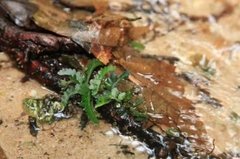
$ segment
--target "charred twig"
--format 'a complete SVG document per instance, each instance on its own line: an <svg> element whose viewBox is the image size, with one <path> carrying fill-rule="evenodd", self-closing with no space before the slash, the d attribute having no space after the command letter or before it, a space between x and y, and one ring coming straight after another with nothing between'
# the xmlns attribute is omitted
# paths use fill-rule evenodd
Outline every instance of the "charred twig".
<svg viewBox="0 0 240 159"><path fill-rule="evenodd" d="M29 117L28 122L29 122L29 126L30 134L35 137L37 136L39 129L37 125L36 119L31 117Z"/></svg>
<svg viewBox="0 0 240 159"><path fill-rule="evenodd" d="M84 52L82 48L71 40L71 39L54 35L52 34L44 33L32 32L23 30L15 26L5 18L4 17L0 15L0 41L1 43L0 50L4 51L7 48L16 48L21 50L24 52L29 52L33 54L37 54L49 52L77 52Z"/></svg>
<svg viewBox="0 0 240 159"><path fill-rule="evenodd" d="M215 108L218 108L223 106L219 100L210 96L210 93L206 90L202 89L201 88L199 93L201 97L201 101L199 102L203 102L212 106Z"/></svg>
<svg viewBox="0 0 240 159"><path fill-rule="evenodd" d="M149 146L149 148L153 150L157 158L165 158L169 157L171 158L175 158L180 155L181 156L187 157L191 156L191 152L190 152L179 145L184 144L178 141L177 140L177 139L164 136L151 129L144 129L141 124L134 121L132 117L127 114L122 114L122 110L117 109L113 106L109 105L108 107L102 107L98 110L104 119L111 123L115 123L118 127L121 133L125 135L135 136L139 140L145 143Z"/></svg>

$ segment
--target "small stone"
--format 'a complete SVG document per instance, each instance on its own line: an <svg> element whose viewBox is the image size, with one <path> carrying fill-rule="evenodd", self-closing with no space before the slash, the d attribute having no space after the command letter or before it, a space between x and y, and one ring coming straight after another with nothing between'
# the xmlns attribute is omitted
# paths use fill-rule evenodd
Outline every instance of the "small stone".
<svg viewBox="0 0 240 159"><path fill-rule="evenodd" d="M113 136L114 134L114 132L110 130L104 133L106 134L104 135L109 136Z"/></svg>
<svg viewBox="0 0 240 159"><path fill-rule="evenodd" d="M37 91L33 89L29 92L29 95L32 97L37 97Z"/></svg>
<svg viewBox="0 0 240 159"><path fill-rule="evenodd" d="M139 146L135 148L136 151L141 152L145 152L146 151L145 147L141 146Z"/></svg>

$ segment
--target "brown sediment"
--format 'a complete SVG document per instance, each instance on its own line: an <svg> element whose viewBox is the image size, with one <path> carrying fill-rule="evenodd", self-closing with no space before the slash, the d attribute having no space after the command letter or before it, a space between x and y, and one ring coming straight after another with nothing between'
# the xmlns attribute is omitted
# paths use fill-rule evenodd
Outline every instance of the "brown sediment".
<svg viewBox="0 0 240 159"><path fill-rule="evenodd" d="M7 159L7 157L4 151L0 145L0 159Z"/></svg>

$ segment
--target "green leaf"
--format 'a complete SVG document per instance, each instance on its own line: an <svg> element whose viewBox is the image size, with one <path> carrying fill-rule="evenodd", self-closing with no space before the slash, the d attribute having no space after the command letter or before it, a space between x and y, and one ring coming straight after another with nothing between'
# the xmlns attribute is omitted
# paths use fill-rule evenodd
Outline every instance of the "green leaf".
<svg viewBox="0 0 240 159"><path fill-rule="evenodd" d="M96 95L99 91L99 89L101 85L103 80L105 79L106 75L110 73L115 71L116 68L114 66L110 65L108 66L107 66L98 71L97 75L95 75L95 77L91 80L90 81L90 88L92 91L92 95Z"/></svg>
<svg viewBox="0 0 240 159"><path fill-rule="evenodd" d="M65 76L63 75L70 76L74 76L76 74L76 70L75 69L71 69L67 68L68 69L63 69L58 72L58 75Z"/></svg>
<svg viewBox="0 0 240 159"><path fill-rule="evenodd" d="M120 92L116 87L112 89L111 92L110 97L111 99L116 101L119 102L123 101L125 98L127 94L126 92Z"/></svg>
<svg viewBox="0 0 240 159"><path fill-rule="evenodd" d="M110 97L110 93L106 94L105 94L98 97L96 101L95 108L98 108L103 106L111 102L112 100Z"/></svg>
<svg viewBox="0 0 240 159"><path fill-rule="evenodd" d="M111 98L113 99L117 99L118 93L119 95L119 90L117 88L113 88L111 91Z"/></svg>
<svg viewBox="0 0 240 159"><path fill-rule="evenodd" d="M81 94L82 96L82 104L86 113L88 117L92 122L97 124L99 121L96 115L95 108L94 110L93 102L91 98L91 93L89 87L90 86L86 83L81 86L82 88Z"/></svg>
<svg viewBox="0 0 240 159"><path fill-rule="evenodd" d="M116 67L111 65L103 67L100 70L96 71L98 67L104 65L100 61L95 59L90 61L86 68L84 72L80 72L73 69L64 69L58 72L59 75L66 76L67 80L66 78L62 83L63 89L63 94L61 100L62 104L66 107L68 104L70 99L77 94L80 95L81 105L84 109L88 118L94 123L99 123L98 119L96 109L100 107L104 106L112 102L115 104L122 105L123 102L127 102L133 97L130 95L131 91L124 92L118 91L117 85L124 79L128 78L129 74L127 71L118 76L114 72L116 69Z"/></svg>
<svg viewBox="0 0 240 159"><path fill-rule="evenodd" d="M125 72L124 72L119 76L116 78L116 82L115 80L111 87L113 88L116 87L119 82L123 80L128 78L129 74L126 70Z"/></svg>
<svg viewBox="0 0 240 159"><path fill-rule="evenodd" d="M60 86L64 86L64 84L66 84L68 82L68 84L73 83L82 83L84 79L84 77L83 73L79 72L78 72L74 69L63 69L59 71L58 74L62 76L67 76L69 77L69 81L67 81L65 79L65 83L63 83L62 84L62 80L60 84L62 85Z"/></svg>
<svg viewBox="0 0 240 159"><path fill-rule="evenodd" d="M74 88L73 86L70 87L66 90L64 92L61 98L61 103L66 107L68 103L70 98L75 95L80 93L78 92L81 92L81 88L79 84L77 84L77 86L76 84Z"/></svg>
<svg viewBox="0 0 240 159"><path fill-rule="evenodd" d="M121 92L121 94L120 92L117 98L119 102L120 101L121 101L125 99L126 95L126 93L125 92Z"/></svg>
<svg viewBox="0 0 240 159"><path fill-rule="evenodd" d="M131 41L129 44L132 48L138 51L141 51L145 49L145 47L142 43L135 41Z"/></svg>
<svg viewBox="0 0 240 159"><path fill-rule="evenodd" d="M104 83L105 81L105 85L107 89L112 89L112 87L113 83L117 80L118 76L114 73L111 73L109 77L106 79L105 79Z"/></svg>
<svg viewBox="0 0 240 159"><path fill-rule="evenodd" d="M61 85L62 89L66 89L71 83L70 81L65 80L61 80L60 83L60 87Z"/></svg>
<svg viewBox="0 0 240 159"><path fill-rule="evenodd" d="M89 88L91 89L92 93L92 95L96 95L98 93L100 85L101 85L101 80L97 79L92 79L91 81L90 79L90 84Z"/></svg>
<svg viewBox="0 0 240 159"><path fill-rule="evenodd" d="M95 59L93 60L91 60L89 64L88 63L87 68L85 72L86 76L86 77L85 81L88 82L89 82L89 81L94 70L98 67L103 65L99 60Z"/></svg>

